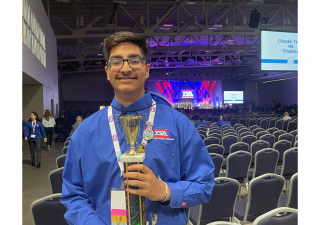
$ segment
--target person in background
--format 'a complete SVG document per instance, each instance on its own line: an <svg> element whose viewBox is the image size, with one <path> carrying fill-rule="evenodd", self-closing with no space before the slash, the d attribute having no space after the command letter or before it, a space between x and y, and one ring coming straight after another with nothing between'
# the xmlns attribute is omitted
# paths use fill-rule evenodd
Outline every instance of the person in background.
<svg viewBox="0 0 320 225"><path fill-rule="evenodd" d="M91 114L88 112L85 117L85 119L89 117Z"/></svg>
<svg viewBox="0 0 320 225"><path fill-rule="evenodd" d="M46 110L44 115L42 119L42 123L44 127L46 135L48 139L47 143L46 141L48 151L52 150L51 149L52 142L52 138L54 131L54 127L56 123L49 110Z"/></svg>
<svg viewBox="0 0 320 225"><path fill-rule="evenodd" d="M204 122L204 118L201 114L199 117L200 121L195 124L195 127L197 127L201 125L205 125L204 126L208 127L207 123Z"/></svg>
<svg viewBox="0 0 320 225"><path fill-rule="evenodd" d="M41 148L40 150L41 138L42 138L41 133L44 137L44 141L46 142L47 140L45 131L40 119L37 113L33 111L30 114L30 118L25 128L24 134L25 138L25 140L29 142L30 150L30 154L32 162L31 166L35 166L35 152L36 150L37 158L37 168L40 168L41 164Z"/></svg>
<svg viewBox="0 0 320 225"><path fill-rule="evenodd" d="M56 125L60 125L58 126L61 127L62 130L63 128L66 129L67 127L68 122L66 118L65 120L65 115L63 114L61 114L60 117L55 120Z"/></svg>
<svg viewBox="0 0 320 225"><path fill-rule="evenodd" d="M223 113L220 117L220 119L217 123L218 126L219 124L220 128L220 130L222 126L227 124L230 125L232 124L228 121L228 120L227 116L224 114Z"/></svg>
<svg viewBox="0 0 320 225"><path fill-rule="evenodd" d="M291 118L288 113L289 112L285 112L284 115L283 119L284 121L288 120L292 119Z"/></svg>
<svg viewBox="0 0 320 225"><path fill-rule="evenodd" d="M72 129L74 130L78 128L79 124L83 121L81 116L77 116L76 118L76 122L72 125Z"/></svg>

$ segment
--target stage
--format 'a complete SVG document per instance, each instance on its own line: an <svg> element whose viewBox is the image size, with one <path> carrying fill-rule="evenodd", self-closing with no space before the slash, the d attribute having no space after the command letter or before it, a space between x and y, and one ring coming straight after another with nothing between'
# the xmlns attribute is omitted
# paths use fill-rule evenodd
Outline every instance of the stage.
<svg viewBox="0 0 320 225"><path fill-rule="evenodd" d="M197 107L207 106L214 107L220 106L223 101L222 88L222 84L220 80L214 81L152 81L147 81L145 86L147 90L157 93L165 97L173 106L184 107L196 106Z"/></svg>

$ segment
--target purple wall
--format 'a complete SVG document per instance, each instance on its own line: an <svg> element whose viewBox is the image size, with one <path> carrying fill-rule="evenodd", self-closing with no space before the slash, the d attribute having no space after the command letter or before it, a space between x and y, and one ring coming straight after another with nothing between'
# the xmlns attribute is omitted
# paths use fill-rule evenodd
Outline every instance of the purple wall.
<svg viewBox="0 0 320 225"><path fill-rule="evenodd" d="M281 106L296 104L298 104L298 79L296 78L292 78L294 79L291 79L280 81L264 83L258 83L258 87L257 91L258 99L257 103L261 106L274 106L274 104L273 100L276 99L283 105Z"/></svg>

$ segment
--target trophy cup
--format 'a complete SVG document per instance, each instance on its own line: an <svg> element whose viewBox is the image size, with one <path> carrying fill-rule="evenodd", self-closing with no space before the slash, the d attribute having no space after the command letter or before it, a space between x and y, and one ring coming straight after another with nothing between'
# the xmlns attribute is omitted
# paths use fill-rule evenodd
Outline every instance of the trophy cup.
<svg viewBox="0 0 320 225"><path fill-rule="evenodd" d="M134 115L127 115L123 116L120 116L120 121L122 121L123 130L124 130L126 138L122 136L117 123L118 129L121 135L130 145L130 149L124 154L120 157L120 161L124 164L124 168L125 172L128 172L128 166L135 164L143 164L145 157L145 153L141 153L135 148L135 144L140 130L140 120L142 120L144 116ZM125 193L126 199L127 221L127 225L146 225L147 218L146 217L146 211L145 198L144 196L134 195L127 192ZM126 185L126 188L137 189L139 188L137 187ZM139 171L130 171L133 172L141 172Z"/></svg>

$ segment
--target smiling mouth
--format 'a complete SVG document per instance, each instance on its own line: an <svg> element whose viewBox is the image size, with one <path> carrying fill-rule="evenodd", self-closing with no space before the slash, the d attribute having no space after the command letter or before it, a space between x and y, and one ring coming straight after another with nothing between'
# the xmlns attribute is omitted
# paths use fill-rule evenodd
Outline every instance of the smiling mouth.
<svg viewBox="0 0 320 225"><path fill-rule="evenodd" d="M119 77L115 79L124 80L129 80L138 79L135 77Z"/></svg>

